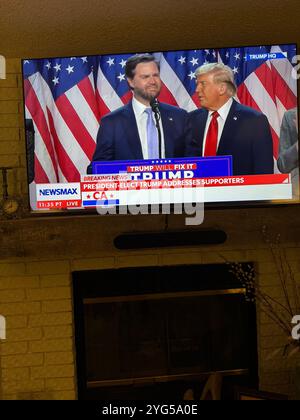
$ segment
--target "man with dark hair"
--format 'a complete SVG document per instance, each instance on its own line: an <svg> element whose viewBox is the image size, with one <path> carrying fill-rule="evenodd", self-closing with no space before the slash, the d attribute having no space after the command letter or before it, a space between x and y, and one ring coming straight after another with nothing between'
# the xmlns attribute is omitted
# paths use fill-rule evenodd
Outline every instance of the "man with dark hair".
<svg viewBox="0 0 300 420"><path fill-rule="evenodd" d="M150 54L146 53L144 54L138 54L134 55L127 59L125 66L125 74L128 80L129 79L133 79L133 78L135 74L135 70L138 64L143 63L155 62L155 63L159 71L160 69L160 62L156 61L154 56Z"/></svg>
<svg viewBox="0 0 300 420"><path fill-rule="evenodd" d="M199 156L231 155L233 159L233 175L272 174L274 170L272 137L270 127L266 116L258 111L240 104L233 98L237 92L232 68L220 63L210 63L199 67L196 71L197 85L196 90L202 108L190 113L193 134L193 138L197 146Z"/></svg>
<svg viewBox="0 0 300 420"><path fill-rule="evenodd" d="M129 86L133 93L132 101L104 117L101 121L97 137L97 145L92 161L131 160L183 157L189 154L189 146L191 142L191 128L189 122L188 114L185 110L163 103L158 104L160 118L159 122L161 137L160 142L153 111L150 104L160 93L162 84L159 71L159 64L155 61L155 57L149 54L138 54L129 58L126 63L125 72ZM92 164L87 169L90 174ZM161 142L161 155L159 148Z"/></svg>

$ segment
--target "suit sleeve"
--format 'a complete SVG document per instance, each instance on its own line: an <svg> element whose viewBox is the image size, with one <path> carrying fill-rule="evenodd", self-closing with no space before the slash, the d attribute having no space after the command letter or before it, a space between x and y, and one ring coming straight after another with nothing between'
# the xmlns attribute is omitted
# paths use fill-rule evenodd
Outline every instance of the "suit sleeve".
<svg viewBox="0 0 300 420"><path fill-rule="evenodd" d="M112 121L109 119L103 119L100 125L97 136L97 142L96 149L93 156L92 161L109 161L114 160L114 134ZM87 169L88 174L92 173L92 162Z"/></svg>
<svg viewBox="0 0 300 420"><path fill-rule="evenodd" d="M254 140L252 154L253 152L253 174L270 174L274 173L273 143L270 127L269 123L266 116L262 114L257 117L257 123L249 127L249 130L253 131Z"/></svg>
<svg viewBox="0 0 300 420"><path fill-rule="evenodd" d="M285 173L289 173L298 166L298 154L297 135L296 138L291 128L291 123L288 119L286 113L283 118L280 130L280 138L279 153L279 157L277 162L280 172Z"/></svg>

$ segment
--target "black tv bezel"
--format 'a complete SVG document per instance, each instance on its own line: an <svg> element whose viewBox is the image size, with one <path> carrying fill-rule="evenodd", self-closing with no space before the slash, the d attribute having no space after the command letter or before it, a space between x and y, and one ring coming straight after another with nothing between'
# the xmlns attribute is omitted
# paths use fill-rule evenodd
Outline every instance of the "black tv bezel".
<svg viewBox="0 0 300 420"><path fill-rule="evenodd" d="M204 202L204 210L221 210L240 209L263 208L274 208L292 206L300 206L300 151L298 147L298 157L299 165L298 170L299 194L298 198L287 200L280 199L271 201L267 200L238 201L218 202ZM33 217L47 217L86 216L92 216L99 215L96 209L81 209L41 210L32 210L30 202L30 194L28 181L29 173L28 158L26 139L26 132L25 135L26 157L27 188L28 208L29 214ZM203 50L208 48L215 50L226 48L238 48L257 47L261 46L270 47L277 45L294 45L296 48L296 56L298 56L298 46L297 42L288 42L284 43L275 43L269 44L259 43L255 45L242 45L230 47L225 46L211 47L204 47L190 48L187 50L183 48L174 50L161 50L153 52L160 52L191 51L196 49ZM21 59L22 79L22 92L23 96L22 101L23 106L24 132L26 129L25 96L23 63L27 60L34 60L71 58L75 55L67 55L59 57L55 56L23 58ZM76 57L91 57L99 55L117 55L143 53L154 53L148 50L131 52L126 51L120 52L115 52L111 51L100 54L85 54L76 55ZM299 112L299 77L296 82L297 88L297 111L298 128L300 123ZM128 206L117 206L117 211L115 215L108 214L100 216L107 216L115 217L120 215L123 216L123 213L119 214L120 207L126 208ZM170 214L174 214L174 204L170 204ZM160 212L158 216L165 215ZM298 145L299 143L299 132L298 134Z"/></svg>

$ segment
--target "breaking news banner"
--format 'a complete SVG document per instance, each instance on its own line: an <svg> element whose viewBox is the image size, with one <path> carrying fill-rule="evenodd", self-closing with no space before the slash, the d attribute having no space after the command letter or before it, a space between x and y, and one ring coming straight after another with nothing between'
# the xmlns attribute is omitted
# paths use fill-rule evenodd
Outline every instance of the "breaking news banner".
<svg viewBox="0 0 300 420"><path fill-rule="evenodd" d="M80 183L36 184L37 208L42 210L65 209L86 209L100 207L162 204L219 202L238 201L278 200L292 198L292 189L291 178L289 174L281 174L232 176L232 156L218 156L209 158L194 158L130 161L93 162L93 175L82 175Z"/></svg>

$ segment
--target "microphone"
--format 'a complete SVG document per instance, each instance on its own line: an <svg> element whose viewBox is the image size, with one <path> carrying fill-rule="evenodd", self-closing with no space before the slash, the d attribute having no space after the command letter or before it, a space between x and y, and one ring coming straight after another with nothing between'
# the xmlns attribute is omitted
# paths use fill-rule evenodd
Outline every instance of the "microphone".
<svg viewBox="0 0 300 420"><path fill-rule="evenodd" d="M158 133L159 151L159 157L161 160L162 156L162 138L160 126L159 122L160 118L159 102L158 101L156 98L152 98L154 99L151 99L150 104L151 108L154 113L155 120Z"/></svg>
<svg viewBox="0 0 300 420"><path fill-rule="evenodd" d="M153 112L156 113L160 114L158 113L160 113L159 108L159 103L157 99L156 98L152 98L154 99L151 99L150 104L151 107Z"/></svg>

